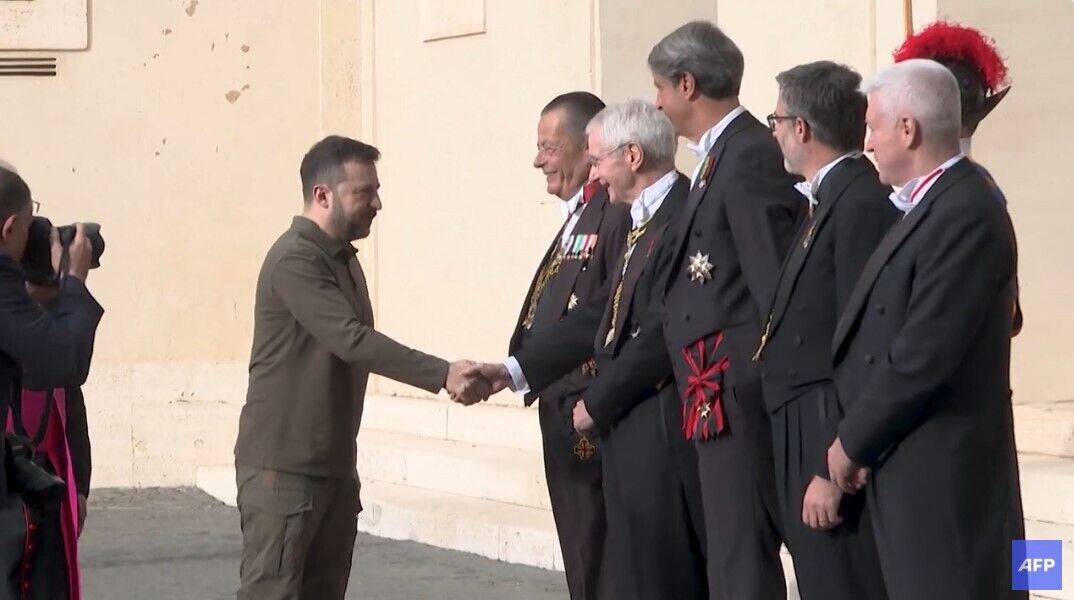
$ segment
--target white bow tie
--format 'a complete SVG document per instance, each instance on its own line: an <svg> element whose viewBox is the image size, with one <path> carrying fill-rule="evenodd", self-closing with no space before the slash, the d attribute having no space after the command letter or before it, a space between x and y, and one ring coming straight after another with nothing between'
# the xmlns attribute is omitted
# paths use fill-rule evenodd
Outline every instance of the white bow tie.
<svg viewBox="0 0 1074 600"><path fill-rule="evenodd" d="M567 219L573 215L583 204L581 200L582 200L580 195L572 199L572 200L561 202L560 205L561 212L563 219Z"/></svg>
<svg viewBox="0 0 1074 600"><path fill-rule="evenodd" d="M795 189L805 197L809 203L811 211L816 208L818 201L813 194L810 183L804 182L798 182L794 184Z"/></svg>
<svg viewBox="0 0 1074 600"><path fill-rule="evenodd" d="M698 158L703 158L709 153L706 149L700 145L698 145L688 141L686 145L687 145L688 150Z"/></svg>

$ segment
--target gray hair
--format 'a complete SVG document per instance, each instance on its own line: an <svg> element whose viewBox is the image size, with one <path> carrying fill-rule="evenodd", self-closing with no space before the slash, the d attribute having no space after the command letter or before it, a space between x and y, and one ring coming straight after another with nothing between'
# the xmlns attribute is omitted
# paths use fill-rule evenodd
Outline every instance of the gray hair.
<svg viewBox="0 0 1074 600"><path fill-rule="evenodd" d="M820 61L797 66L777 75L776 80L779 86L779 94L789 114L805 120L817 140L823 144L841 152L861 150L864 145L866 97L858 90L863 77L849 67L829 61Z"/></svg>
<svg viewBox="0 0 1074 600"><path fill-rule="evenodd" d="M642 150L644 158L658 168L673 166L676 147L676 135L672 124L668 117L651 103L638 99L630 99L623 102L611 105L604 109L592 119L586 129L587 134L600 127L604 145L609 149L622 147L629 143L636 143Z"/></svg>
<svg viewBox="0 0 1074 600"><path fill-rule="evenodd" d="M705 21L693 21L682 26L670 33L653 47L648 57L648 65L655 74L675 83L687 72L693 76L701 93L710 98L719 99L734 97L739 94L744 70L743 54L733 41L712 23Z"/></svg>
<svg viewBox="0 0 1074 600"><path fill-rule="evenodd" d="M934 143L958 142L961 126L961 102L958 83L951 71L939 63L928 59L911 59L894 64L879 71L860 88L866 94L874 94L887 114L894 118L905 116L913 117L921 127L923 141Z"/></svg>

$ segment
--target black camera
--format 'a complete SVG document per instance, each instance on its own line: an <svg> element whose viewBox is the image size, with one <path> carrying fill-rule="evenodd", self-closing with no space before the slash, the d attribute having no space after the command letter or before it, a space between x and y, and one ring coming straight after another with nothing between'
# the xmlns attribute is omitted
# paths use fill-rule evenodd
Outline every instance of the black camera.
<svg viewBox="0 0 1074 600"><path fill-rule="evenodd" d="M66 491L66 485L64 481L35 462L35 453L28 440L20 436L7 433L4 441L7 445L7 462L6 469L9 488L12 493L19 495L28 506L37 507L60 501Z"/></svg>
<svg viewBox="0 0 1074 600"><path fill-rule="evenodd" d="M51 254L51 244L50 235L53 225L47 218L35 215L30 226L26 247L22 261L22 266L27 282L37 285L54 285L58 280L58 275L53 268ZM100 258L105 249L105 243L100 231L100 225L95 223L83 223L84 230L92 249L92 259L91 268L100 267ZM76 229L75 225L65 225L57 228L61 245L66 249L75 237Z"/></svg>

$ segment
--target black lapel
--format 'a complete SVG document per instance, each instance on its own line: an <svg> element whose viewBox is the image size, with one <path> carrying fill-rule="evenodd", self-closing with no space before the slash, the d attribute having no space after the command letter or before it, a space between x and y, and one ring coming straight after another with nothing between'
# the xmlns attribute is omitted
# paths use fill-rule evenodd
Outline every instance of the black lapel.
<svg viewBox="0 0 1074 600"><path fill-rule="evenodd" d="M582 259L574 259L564 260L556 277L550 282L546 297L542 303L548 306L538 305L538 314L542 317L548 314L555 314L554 320L558 320L569 303L570 296L574 290L577 279L583 268L592 257ZM590 199L578 222L572 231L572 235L598 234L604 214L604 209L607 204L607 194L603 190Z"/></svg>
<svg viewBox="0 0 1074 600"><path fill-rule="evenodd" d="M515 328L509 343L508 354L514 354L518 349L522 339L523 325L534 289L540 274L558 246L564 229L569 219L561 225L540 262L534 274L523 301L519 315L517 319Z"/></svg>
<svg viewBox="0 0 1074 600"><path fill-rule="evenodd" d="M704 178L704 172L699 173L698 183L691 188L677 225L674 230L677 240L685 240L692 224L694 216L703 199L709 196L713 189L717 187L714 183L720 171L720 159L726 148L727 142L735 135L746 130L749 125L757 120L746 110L733 120L721 134L707 155L715 163L708 178ZM679 257L684 250L676 247L674 261L677 265ZM669 270L668 281L664 282L665 289L669 286L672 279L672 271Z"/></svg>
<svg viewBox="0 0 1074 600"><path fill-rule="evenodd" d="M784 264L770 311L772 322L770 335L774 334L783 317L803 268L814 248L826 221L833 212L835 206L851 183L868 172L869 167L860 161L869 161L862 157L858 159L845 159L835 166L823 180L816 196L828 199L819 204L811 221L807 220L802 227ZM810 239L809 244L800 249L807 235ZM782 286L790 286L788 292L781 294Z"/></svg>
<svg viewBox="0 0 1074 600"><path fill-rule="evenodd" d="M871 290L884 266L906 238L927 215L936 199L951 186L974 171L972 164L969 160L964 159L941 175L914 209L892 227L881 241L867 262L848 300L847 305L837 325L832 344L833 356L839 353L851 328L860 314Z"/></svg>
<svg viewBox="0 0 1074 600"><path fill-rule="evenodd" d="M638 282L647 269L651 253L671 224L671 215L676 213L675 208L676 204L684 201L688 194L690 187L689 178L680 174L678 178L661 205L659 210L653 216L645 235L638 242L624 278L620 309L617 316L615 348L618 349L623 341L631 333L623 330L624 325L632 307ZM598 342L603 343L603 339Z"/></svg>

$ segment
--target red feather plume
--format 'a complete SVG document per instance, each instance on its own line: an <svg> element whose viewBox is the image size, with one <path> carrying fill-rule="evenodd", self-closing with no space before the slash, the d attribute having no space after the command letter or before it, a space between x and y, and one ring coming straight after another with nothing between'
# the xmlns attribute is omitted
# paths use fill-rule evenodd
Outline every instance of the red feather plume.
<svg viewBox="0 0 1074 600"><path fill-rule="evenodd" d="M963 61L974 67L988 88L994 93L1002 88L1007 79L1008 71L995 46L994 40L985 36L978 30L953 23L942 21L937 21L927 26L917 33L908 37L905 41L893 54L895 62L911 59L941 59Z"/></svg>

